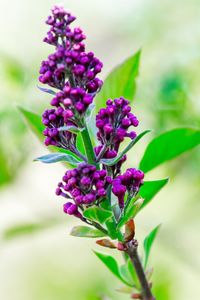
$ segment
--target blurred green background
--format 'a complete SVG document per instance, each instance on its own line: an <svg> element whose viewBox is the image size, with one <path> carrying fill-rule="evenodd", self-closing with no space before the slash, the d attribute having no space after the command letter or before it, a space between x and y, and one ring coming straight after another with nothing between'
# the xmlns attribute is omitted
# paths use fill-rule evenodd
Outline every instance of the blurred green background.
<svg viewBox="0 0 200 300"><path fill-rule="evenodd" d="M96 248L94 241L69 237L69 229L78 222L62 214L62 203L54 194L54 190L64 171L62 166L33 163L34 158L48 152L24 124L21 116L17 109L17 105L23 105L40 113L49 101L50 97L40 92L36 86L40 61L46 57L52 49L41 42L48 28L43 23L55 1L0 0L0 78L1 82L0 97L0 243L0 299L9 300L62 300L66 299L89 300L129 299L128 296L115 292L121 285L95 257L91 250ZM137 93L134 104L134 110L140 120L141 125L140 130L150 127L154 129L152 135L156 135L165 130L186 125L200 127L200 0L159 1L155 0L103 0L99 1L81 0L63 1L64 6L79 18L75 25L83 27L87 35L87 49L92 50L104 63L103 77L115 66L138 49L142 47L141 67ZM151 173L147 177L153 179L170 176L170 181L149 206L144 209L136 219L137 236L141 241L156 224L162 223L162 228L153 249L151 262L154 267L153 288L158 300L179 300L198 299L200 294L199 280L200 276L200 207L199 190L200 152L198 147ZM128 158L135 163L143 154L145 142Z"/></svg>

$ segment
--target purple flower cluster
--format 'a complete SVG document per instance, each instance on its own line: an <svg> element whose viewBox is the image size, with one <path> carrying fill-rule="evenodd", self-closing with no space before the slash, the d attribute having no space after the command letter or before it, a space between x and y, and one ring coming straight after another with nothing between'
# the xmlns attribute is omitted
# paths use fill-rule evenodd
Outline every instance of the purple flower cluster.
<svg viewBox="0 0 200 300"><path fill-rule="evenodd" d="M66 83L69 81L72 87L82 87L86 92L90 93L94 96L98 91L102 85L102 81L95 76L100 73L103 65L98 58L96 58L92 52L86 53L84 44L82 41L86 38L81 29L77 28L71 29L69 25L76 19L61 7L55 6L52 10L52 15L48 17L46 23L51 26L50 30L44 40L46 42L56 47L56 52L50 55L47 60L43 61L40 70L40 74L39 80L43 83L59 89L63 89Z"/></svg>
<svg viewBox="0 0 200 300"><path fill-rule="evenodd" d="M122 210L124 206L124 198L126 191L132 197L134 197L138 192L140 187L143 183L144 173L140 170L138 170L134 168L129 168L122 174L118 176L113 180L112 187L112 191L114 195L118 197L119 205Z"/></svg>
<svg viewBox="0 0 200 300"><path fill-rule="evenodd" d="M50 30L44 40L46 42L55 46L56 50L53 54L49 55L47 60L43 61L41 65L39 79L41 83L47 84L52 87L59 89L55 96L51 101L51 105L56 108L53 110L46 110L43 115L43 124L47 127L44 132L46 145L54 145L60 147L64 144L64 148L67 149L68 142L64 142L64 138L70 141L73 139L73 146L75 137L71 133L66 131L61 133L59 131L59 127L63 126L67 126L71 124L74 126L81 127L83 126L83 117L88 107L93 101L95 95L100 89L102 85L102 81L95 76L101 71L103 64L96 58L92 52L86 53L83 41L85 36L80 28L71 29L69 25L75 20L75 17L65 11L64 7L55 6L52 10L52 15L48 17L46 23L50 26Z"/></svg>
<svg viewBox="0 0 200 300"><path fill-rule="evenodd" d="M55 96L51 101L51 105L55 107L59 108L60 111L62 111L62 115L64 119L65 122L70 121L72 121L77 124L77 127L79 125L80 117L83 113L84 114L88 107L93 101L93 96L85 92L86 91L82 88L73 88L68 84L66 84L62 91L58 92Z"/></svg>
<svg viewBox="0 0 200 300"><path fill-rule="evenodd" d="M63 177L63 182L58 183L58 187L56 190L56 194L73 200L77 208L84 205L89 206L98 202L99 203L106 195L106 190L108 186L112 183L112 178L108 176L106 170L97 170L95 166L84 163L80 163L78 167L72 170L68 170Z"/></svg>
<svg viewBox="0 0 200 300"><path fill-rule="evenodd" d="M61 128L65 125L70 126L74 126L73 122L67 121L66 122L64 118L62 115L62 110L60 106L57 110L53 109L47 110L43 113L42 120L43 123L46 127L43 133L45 137L46 135L45 144L47 146L51 145L71 150L73 153L76 145L76 135L68 131L64 130Z"/></svg>
<svg viewBox="0 0 200 300"><path fill-rule="evenodd" d="M96 58L92 52L86 53L83 41L86 38L81 29L77 28L72 29L70 25L76 18L60 7L56 6L52 9L52 15L48 17L46 23L51 27L44 41L56 48L55 53L49 55L47 60L43 61L40 70L39 81L52 87L58 89L50 103L53 108L45 111L42 117L42 122L46 127L44 131L45 141L46 146L51 145L63 148L74 153L86 163L80 163L75 169L67 171L63 177L56 190L56 194L62 196L70 201L64 204L64 212L70 215L73 215L85 221L81 213L87 207L93 205L97 205L107 196L108 188L112 189L112 193L118 197L120 209L124 209L124 198L126 192L130 196L135 196L139 190L144 176L142 171L134 169L127 169L125 173L121 174L121 167L126 158L126 154L114 166L108 167L103 164L102 170L98 170L101 157L109 159L117 156L120 145L126 137L131 139L135 139L136 135L135 131L130 131L130 126L137 127L139 122L135 115L131 113L131 108L128 101L122 97L112 100L107 100L106 104L106 108L101 108L96 117L97 137L100 143L94 150L96 157L95 166L88 163L87 157L80 153L76 144L77 135L71 132L69 127L85 128L85 114L89 106L93 101L96 94L100 89L102 85L102 81L97 77L103 66L99 59Z"/></svg>
<svg viewBox="0 0 200 300"><path fill-rule="evenodd" d="M97 134L98 139L101 143L103 145L107 144L113 150L117 152L119 148L121 142L123 142L124 138L127 137L134 139L136 135L135 131L128 132L129 127L132 126L137 127L139 123L138 119L131 112L131 107L129 106L129 102L122 97L118 98L113 101L109 99L106 103L107 104L106 108L102 108L99 112L96 117L96 125L99 130Z"/></svg>

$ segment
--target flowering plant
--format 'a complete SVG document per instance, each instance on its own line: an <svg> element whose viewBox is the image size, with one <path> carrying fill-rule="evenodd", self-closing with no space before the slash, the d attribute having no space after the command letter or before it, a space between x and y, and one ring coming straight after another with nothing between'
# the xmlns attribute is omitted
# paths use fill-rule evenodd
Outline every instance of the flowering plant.
<svg viewBox="0 0 200 300"><path fill-rule="evenodd" d="M138 242L135 237L135 217L152 199L167 182L168 178L150 181L143 181L146 173L162 163L194 147L200 143L200 134L199 130L188 128L173 129L153 139L148 146L140 162L138 170L134 165L124 171L124 164L127 159L127 154L140 139L151 130L147 130L139 134L132 129L138 126L139 122L136 116L132 113L130 104L135 92L135 82L138 72L140 52L131 57L113 71L107 78L104 84L97 76L101 71L103 64L92 52L86 52L84 42L85 36L80 28L72 28L71 24L76 19L62 7L55 6L46 22L51 27L44 41L55 47L55 52L49 55L47 60L43 61L41 65L39 81L50 86L50 89L40 87L41 90L53 95L50 104L52 108L45 110L42 116L43 129L37 115L24 109L20 109L35 130L45 136L45 146L52 146L53 153L35 159L45 163L64 162L69 166L56 189L56 195L66 198L63 207L64 213L75 217L88 226L75 226L70 233L74 236L80 237L97 238L96 243L101 246L121 251L124 257L124 262L121 266L112 255L95 252L97 256L126 287L121 289L121 291L129 292L133 299L153 300L151 277L152 272L148 265L148 259L152 245L160 226L156 226L144 240L144 256L142 261L138 254ZM93 112L95 108L94 102L96 98L98 103L105 103L105 108L101 107L96 115L96 121L94 126ZM126 137L128 142L125 147Z"/></svg>

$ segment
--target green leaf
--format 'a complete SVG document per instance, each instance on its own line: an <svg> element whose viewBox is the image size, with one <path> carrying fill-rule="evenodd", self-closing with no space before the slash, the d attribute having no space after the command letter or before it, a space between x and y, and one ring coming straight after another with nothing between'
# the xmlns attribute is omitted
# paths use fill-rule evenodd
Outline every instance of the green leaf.
<svg viewBox="0 0 200 300"><path fill-rule="evenodd" d="M61 126L63 127L59 127L58 130L61 131L68 131L72 133L76 134L80 133L83 129L84 128L79 128L75 126Z"/></svg>
<svg viewBox="0 0 200 300"><path fill-rule="evenodd" d="M140 209L141 209L148 204L157 193L168 183L169 178L166 178L164 179L152 181L145 181L143 185L142 185L140 189L139 194L144 200L144 201Z"/></svg>
<svg viewBox="0 0 200 300"><path fill-rule="evenodd" d="M50 89L45 88L38 86L37 85L38 89L39 89L44 92L48 93L55 96L56 94L56 92Z"/></svg>
<svg viewBox="0 0 200 300"><path fill-rule="evenodd" d="M41 141L43 141L44 140L43 131L45 128L41 121L41 116L20 106L18 106L18 108L22 114L25 120L32 130Z"/></svg>
<svg viewBox="0 0 200 300"><path fill-rule="evenodd" d="M93 112L95 108L95 104L93 103L91 103L87 109L86 111L86 115L85 115L87 123L89 123L92 116Z"/></svg>
<svg viewBox="0 0 200 300"><path fill-rule="evenodd" d="M45 229L50 228L50 226L54 226L57 224L59 224L59 221L55 219L48 219L46 220L42 220L41 222L37 223L30 223L18 224L8 228L3 232L3 238L6 240L10 240L14 238L18 238L21 236L23 236L33 234L41 231Z"/></svg>
<svg viewBox="0 0 200 300"><path fill-rule="evenodd" d="M82 226L77 226L73 227L73 228L70 233L72 236L79 237L93 238L104 237L105 235L104 233L96 229L90 228L92 227Z"/></svg>
<svg viewBox="0 0 200 300"><path fill-rule="evenodd" d="M113 274L124 283L128 285L130 284L124 280L125 279L121 276L120 271L120 269L116 260L111 256L101 253L94 251L94 252L98 258L102 261Z"/></svg>
<svg viewBox="0 0 200 300"><path fill-rule="evenodd" d="M98 207L91 207L87 209L86 209L83 214L85 218L92 220L97 221L102 224L112 216L112 212L110 211L105 210Z"/></svg>
<svg viewBox="0 0 200 300"><path fill-rule="evenodd" d="M41 116L20 106L18 106L18 108L22 114L26 122L29 126L30 128L35 134L39 139L42 143L44 141L44 137L43 132L45 128L41 121ZM48 149L52 152L58 151L62 153L66 153L75 157L75 155L71 152L67 150L53 146L49 146ZM80 151L84 150L83 149L82 144L82 140L81 136L77 135L77 146Z"/></svg>
<svg viewBox="0 0 200 300"><path fill-rule="evenodd" d="M116 164L132 147L145 135L150 132L151 132L151 130L147 130L143 132L138 135L135 139L131 141L125 149L121 152L119 154L117 157L110 159L101 159L100 162L101 163L108 166L112 166Z"/></svg>
<svg viewBox="0 0 200 300"><path fill-rule="evenodd" d="M134 284L139 291L140 289L140 283L135 269L129 257L128 260L126 262L128 269L134 283Z"/></svg>
<svg viewBox="0 0 200 300"><path fill-rule="evenodd" d="M112 99L122 97L122 96L127 99L131 101L132 101L136 91L136 79L138 75L139 71L139 67L140 57L141 51L138 51L137 53L127 59L122 63L118 66L112 70L105 80L101 90L99 94L97 95L96 100L97 112L101 107L105 106L106 101L111 98Z"/></svg>
<svg viewBox="0 0 200 300"><path fill-rule="evenodd" d="M140 198L138 200L133 203L135 204L132 204L132 200L129 204L125 212L124 216L121 217L119 222L117 226L117 228L120 228L121 227L127 222L131 219L135 217L143 203L144 199Z"/></svg>
<svg viewBox="0 0 200 300"><path fill-rule="evenodd" d="M127 263L121 266L120 267L120 274L122 278L124 278L125 281L129 283L130 286L135 287L132 275L130 273L128 268L128 264Z"/></svg>
<svg viewBox="0 0 200 300"><path fill-rule="evenodd" d="M116 224L114 220L113 219L109 219L105 222L106 226L106 227L108 231L109 236L113 239L117 239L118 235L117 229L116 228Z"/></svg>
<svg viewBox="0 0 200 300"><path fill-rule="evenodd" d="M174 129L165 133L164 133L152 140L148 146L140 163L140 168L145 172L149 171L166 161L170 160L183 153L195 147L200 144L200 130L189 128L181 128L179 129Z"/></svg>
<svg viewBox="0 0 200 300"><path fill-rule="evenodd" d="M34 159L34 161L40 161L44 163L53 163L63 161L70 163L72 165L76 166L81 162L74 157L69 154L61 153L51 153L53 154L48 154Z"/></svg>
<svg viewBox="0 0 200 300"><path fill-rule="evenodd" d="M159 223L159 225L155 227L145 239L144 242L144 249L145 253L144 264L145 269L148 261L148 260L151 249L154 241L159 230L161 225Z"/></svg>

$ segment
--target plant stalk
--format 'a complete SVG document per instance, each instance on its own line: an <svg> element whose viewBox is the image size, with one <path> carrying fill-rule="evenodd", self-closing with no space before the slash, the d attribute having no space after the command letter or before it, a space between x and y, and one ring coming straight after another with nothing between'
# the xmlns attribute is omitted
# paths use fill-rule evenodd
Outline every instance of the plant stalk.
<svg viewBox="0 0 200 300"><path fill-rule="evenodd" d="M138 246L138 242L136 240L132 240L125 245L127 245L127 249L126 253L128 254L135 269L141 286L142 298L142 300L155 300L155 298L152 294L150 286L146 278L146 276L140 260L137 250Z"/></svg>
<svg viewBox="0 0 200 300"><path fill-rule="evenodd" d="M88 129L86 124L85 123L84 128L81 132L81 134L85 150L88 162L90 164L96 165L95 162L95 155L92 143L90 137Z"/></svg>

